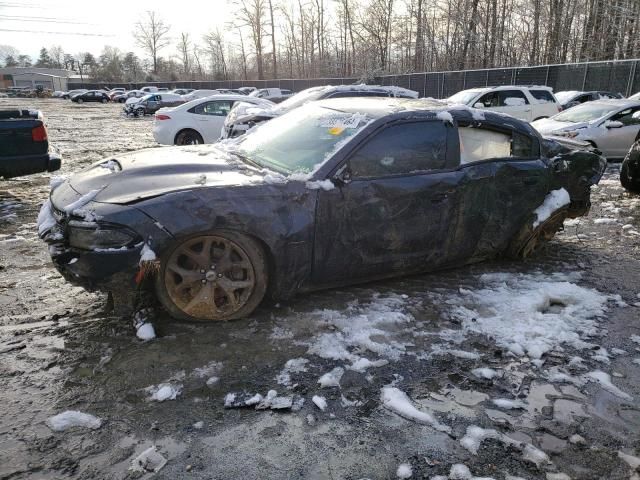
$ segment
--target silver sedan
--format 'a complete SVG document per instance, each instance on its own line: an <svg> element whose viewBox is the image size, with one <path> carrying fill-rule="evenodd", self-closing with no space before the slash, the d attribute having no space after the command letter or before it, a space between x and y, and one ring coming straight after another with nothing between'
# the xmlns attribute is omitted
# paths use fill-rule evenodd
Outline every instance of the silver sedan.
<svg viewBox="0 0 640 480"><path fill-rule="evenodd" d="M588 142L595 146L608 158L620 158L624 157L633 143L640 138L640 100L619 99L593 101L575 106L547 119L542 119L532 122L532 126L544 135L558 135Z"/></svg>

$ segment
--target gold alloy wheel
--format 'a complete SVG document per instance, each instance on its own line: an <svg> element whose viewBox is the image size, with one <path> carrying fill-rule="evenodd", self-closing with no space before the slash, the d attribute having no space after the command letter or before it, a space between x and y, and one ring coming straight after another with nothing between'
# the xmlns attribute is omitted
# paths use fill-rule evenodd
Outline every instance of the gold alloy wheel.
<svg viewBox="0 0 640 480"><path fill-rule="evenodd" d="M206 320L223 320L232 316L247 304L256 286L256 278L254 268L248 254L236 243L222 236L208 235L195 237L182 244L171 253L164 270L164 280L166 291L172 302L183 312L191 317Z"/></svg>

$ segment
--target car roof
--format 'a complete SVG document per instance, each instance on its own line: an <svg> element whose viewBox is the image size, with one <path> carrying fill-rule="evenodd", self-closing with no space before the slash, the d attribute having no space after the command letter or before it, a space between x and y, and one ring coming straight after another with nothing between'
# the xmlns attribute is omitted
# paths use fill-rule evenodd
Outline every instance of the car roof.
<svg viewBox="0 0 640 480"><path fill-rule="evenodd" d="M217 101L222 100L230 100L248 103L254 104L254 101L248 100L246 95L238 94L217 94L209 96L198 98L185 103L174 108L187 109L208 101L215 100ZM261 99L255 99L258 100L263 100Z"/></svg>
<svg viewBox="0 0 640 480"><path fill-rule="evenodd" d="M586 102L590 105L606 105L615 106L621 109L632 107L640 106L640 99L636 100L631 99L621 99L602 99Z"/></svg>
<svg viewBox="0 0 640 480"><path fill-rule="evenodd" d="M447 112L458 120L474 121L480 115L483 119L507 126L534 135L535 130L527 123L511 116L489 110L480 110L457 104L448 103L430 98L411 99L387 97L348 97L342 98L320 100L312 103L313 104L341 112L354 114L358 113L367 115L375 119L395 115L401 118L419 117L429 113L432 118L442 112Z"/></svg>

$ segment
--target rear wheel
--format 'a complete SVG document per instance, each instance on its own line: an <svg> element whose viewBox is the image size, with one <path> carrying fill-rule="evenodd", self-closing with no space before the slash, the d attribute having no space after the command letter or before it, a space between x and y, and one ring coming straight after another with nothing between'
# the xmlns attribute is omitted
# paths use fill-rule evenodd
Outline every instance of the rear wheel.
<svg viewBox="0 0 640 480"><path fill-rule="evenodd" d="M84 100L82 98L78 98L80 99L77 99L77 103L83 103Z"/></svg>
<svg viewBox="0 0 640 480"><path fill-rule="evenodd" d="M554 237L556 232L562 228L563 222L567 217L567 209L562 209L555 212L546 220L535 228L532 224L527 224L511 242L507 249L506 255L510 257L523 259L530 257L543 247L549 241Z"/></svg>
<svg viewBox="0 0 640 480"><path fill-rule="evenodd" d="M265 295L268 279L266 260L263 250L257 242L244 235L227 231L221 231L208 234L199 234L180 240L162 259L159 273L156 277L156 292L160 301L172 316L180 320L195 321L213 321L237 319L249 315L259 304Z"/></svg>
<svg viewBox="0 0 640 480"><path fill-rule="evenodd" d="M102 98L101 102L104 104L105 104L109 101L105 98Z"/></svg>
<svg viewBox="0 0 640 480"><path fill-rule="evenodd" d="M197 132L193 130L184 130L179 132L175 140L175 145L195 145L204 143L202 136Z"/></svg>

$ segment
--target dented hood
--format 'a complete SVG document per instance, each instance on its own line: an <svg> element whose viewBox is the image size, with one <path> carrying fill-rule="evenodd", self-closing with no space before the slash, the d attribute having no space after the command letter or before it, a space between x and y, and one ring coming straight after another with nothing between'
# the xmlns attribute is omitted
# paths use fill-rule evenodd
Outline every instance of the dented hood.
<svg viewBox="0 0 640 480"><path fill-rule="evenodd" d="M99 202L124 204L178 190L207 187L223 187L262 183L263 175L226 152L220 150L212 145L157 148L143 150L124 155L106 158L73 176L65 183L81 196L94 191L98 191L93 200Z"/></svg>

